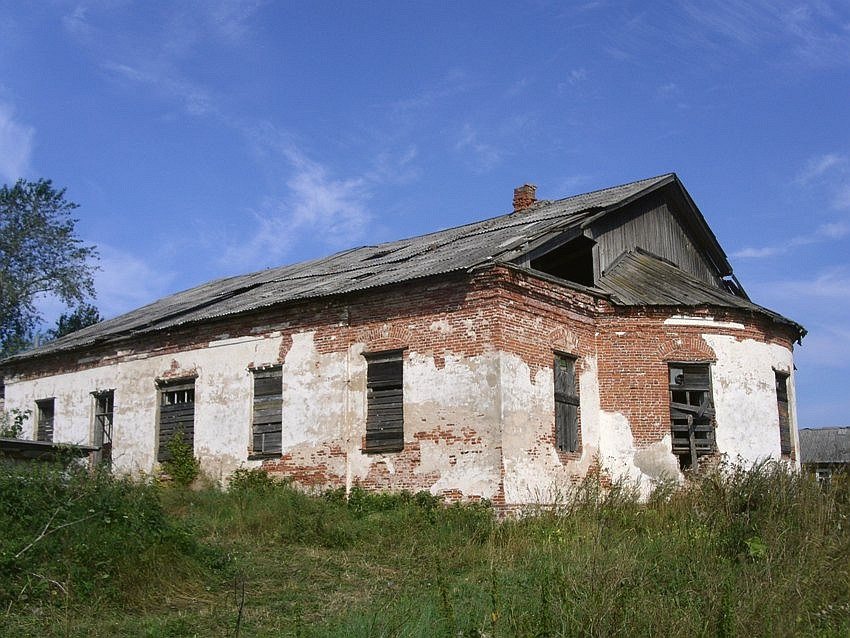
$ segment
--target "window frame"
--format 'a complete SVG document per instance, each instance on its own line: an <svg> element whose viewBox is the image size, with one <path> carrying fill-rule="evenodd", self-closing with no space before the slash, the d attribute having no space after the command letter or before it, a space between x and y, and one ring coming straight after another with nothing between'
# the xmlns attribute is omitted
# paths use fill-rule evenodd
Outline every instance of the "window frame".
<svg viewBox="0 0 850 638"><path fill-rule="evenodd" d="M580 399L579 380L577 374L577 356L569 353L553 351L553 393L555 416L555 446L562 453L574 453L581 451ZM571 382L572 388L566 387L559 390L559 378L564 382ZM568 363L566 376L558 375L562 367L562 362Z"/></svg>
<svg viewBox="0 0 850 638"><path fill-rule="evenodd" d="M183 441L191 446L194 452L195 377L157 382L157 399L156 460L160 462L171 460L171 454L167 447L169 441L178 430L183 432ZM173 430L167 441L163 439L163 413L169 415L168 420L175 425L168 427ZM191 404L191 422L186 417L186 408L183 409L184 415L179 415L181 409L174 406ZM166 403L167 397L174 393L173 402ZM189 427L185 427L186 423L192 423ZM187 430L189 430L189 436L187 441Z"/></svg>
<svg viewBox="0 0 850 638"><path fill-rule="evenodd" d="M794 459L794 445L790 414L790 394L788 388L788 383L790 379L790 373L774 369L775 384L779 427L780 443L780 457L788 459Z"/></svg>
<svg viewBox="0 0 850 638"><path fill-rule="evenodd" d="M698 469L698 458L716 453L716 426L711 368L713 363L709 361L668 361L667 365L668 395L670 411L671 445L673 454L677 456L681 469ZM685 376L689 368L692 374L704 372L705 384L696 382L688 383ZM702 392L707 400L705 403L693 404L689 394L693 392ZM681 383L673 383L673 370L681 368L683 378ZM685 402L677 401L674 393L685 393ZM685 421L684 425L675 421Z"/></svg>
<svg viewBox="0 0 850 638"><path fill-rule="evenodd" d="M108 466L112 466L112 448L114 432L114 388L92 392L93 402L93 434L92 438L94 446L99 448L94 457L95 463L103 463ZM107 401L106 405L101 404L103 400Z"/></svg>
<svg viewBox="0 0 850 638"><path fill-rule="evenodd" d="M55 438L55 406L56 400L54 396L47 398L36 400L36 441L54 442ZM47 411L45 409L49 404L49 419L44 418Z"/></svg>
<svg viewBox="0 0 850 638"><path fill-rule="evenodd" d="M366 429L362 451L369 453L400 452L404 449L404 349L394 349L374 352L362 353L367 365L366 378Z"/></svg>
<svg viewBox="0 0 850 638"><path fill-rule="evenodd" d="M269 458L279 458L282 454L282 425L283 399L282 374L283 370L281 365L249 369L252 375L252 391L253 389L251 428L251 444L248 459L253 460ZM275 378L279 380L276 386L277 393L262 392L258 394L258 381L262 381ZM265 437L270 434L278 434L278 441L275 446L272 436L267 450ZM258 435L260 435L261 444L259 450L256 444ZM270 418L274 414L278 419Z"/></svg>

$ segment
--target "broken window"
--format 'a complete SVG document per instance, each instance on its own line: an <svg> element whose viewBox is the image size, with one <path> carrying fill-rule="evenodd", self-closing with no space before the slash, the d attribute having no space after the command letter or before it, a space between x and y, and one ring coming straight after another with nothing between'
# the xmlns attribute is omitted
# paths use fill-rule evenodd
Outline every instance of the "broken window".
<svg viewBox="0 0 850 638"><path fill-rule="evenodd" d="M579 444L579 399L575 373L576 358L568 355L556 353L554 359L554 389L555 411L555 435L556 445L559 450L566 452L574 452L578 450Z"/></svg>
<svg viewBox="0 0 850 638"><path fill-rule="evenodd" d="M670 363L669 368L669 381L672 441L673 453L677 455L681 469L696 469L698 465L698 458L713 453L715 449L714 414L709 364Z"/></svg>
<svg viewBox="0 0 850 638"><path fill-rule="evenodd" d="M781 372L775 371L775 379L779 422L780 444L780 451L782 456L790 458L793 451L793 446L791 434L789 406L787 383L789 375Z"/></svg>
<svg viewBox="0 0 850 638"><path fill-rule="evenodd" d="M160 398L159 413L159 427L157 460L161 462L171 460L171 453L169 449L169 442L176 437L181 437L183 442L192 448L194 444L194 381L181 381L160 385L159 391Z"/></svg>
<svg viewBox="0 0 850 638"><path fill-rule="evenodd" d="M403 449L404 442L403 423L403 352L400 350L363 354L367 361L367 413L365 450L370 452L399 451Z"/></svg>
<svg viewBox="0 0 850 638"><path fill-rule="evenodd" d="M252 449L251 458L261 458L265 456L279 456L282 449L282 371L281 366L253 370L254 388L252 438Z"/></svg>
<svg viewBox="0 0 850 638"><path fill-rule="evenodd" d="M36 440L52 442L54 434L54 421L55 399L51 398L36 401L37 411L37 423Z"/></svg>
<svg viewBox="0 0 850 638"><path fill-rule="evenodd" d="M112 460L113 421L114 401L114 390L101 391L94 394L95 409L94 414L94 433L93 444L101 449L97 452L96 461L111 467Z"/></svg>
<svg viewBox="0 0 850 638"><path fill-rule="evenodd" d="M530 267L554 276L586 286L594 286L593 254L592 249L596 242L586 237L580 236L530 261Z"/></svg>

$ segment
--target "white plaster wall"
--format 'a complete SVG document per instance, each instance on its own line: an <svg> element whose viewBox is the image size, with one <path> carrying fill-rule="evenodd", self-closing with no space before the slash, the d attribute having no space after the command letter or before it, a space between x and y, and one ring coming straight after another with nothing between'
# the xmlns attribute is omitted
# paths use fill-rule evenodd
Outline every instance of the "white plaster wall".
<svg viewBox="0 0 850 638"><path fill-rule="evenodd" d="M157 380L167 374L197 375L195 382L195 451L205 471L217 478L235 469L245 458L250 443L252 379L247 365L273 362L277 359L281 341L280 335L216 342L206 348L168 355L144 357L115 364L28 381L6 380L6 408L35 409L35 400L55 397L54 441L87 444L93 441L93 391L111 389L115 390L113 449L114 466L117 471L130 473L154 471L156 463ZM29 424L29 438L35 438L35 413Z"/></svg>
<svg viewBox="0 0 850 638"><path fill-rule="evenodd" d="M776 344L768 344L749 339L739 340L734 337L704 333L703 337L715 353L718 361L711 366L713 395L716 413L716 439L718 450L733 460L739 459L749 463L768 457L777 459L781 457L779 426L774 369L790 374L788 382L791 427L796 446L796 411L794 407L794 383L793 356L791 350Z"/></svg>
<svg viewBox="0 0 850 638"><path fill-rule="evenodd" d="M586 473L599 450L599 393L596 357L584 357L579 360L579 390L582 436L581 454L579 459L564 462L551 441L554 424L554 378L551 368L541 368L532 376L529 366L516 355L501 352L500 358L501 404L505 503L551 503L563 498L569 493L572 477Z"/></svg>
<svg viewBox="0 0 850 638"><path fill-rule="evenodd" d="M405 436L407 440L418 432L428 432L438 427L447 436L420 440L420 461L414 473L422 476L436 474L439 478L431 484L430 491L436 495L445 490L459 490L466 496L473 495L491 499L497 494L500 476L499 356L494 352L472 357L447 354L442 368L438 369L432 356L411 352L406 361L404 373L405 415Z"/></svg>

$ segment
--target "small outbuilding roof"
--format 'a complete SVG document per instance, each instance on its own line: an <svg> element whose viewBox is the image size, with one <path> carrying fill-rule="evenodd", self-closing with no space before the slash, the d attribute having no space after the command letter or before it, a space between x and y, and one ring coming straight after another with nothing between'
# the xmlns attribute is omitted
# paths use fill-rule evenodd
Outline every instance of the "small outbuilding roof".
<svg viewBox="0 0 850 638"><path fill-rule="evenodd" d="M283 303L354 292L407 281L498 264L510 264L531 246L564 231L576 232L599 219L652 192L666 188L682 203L698 243L718 269L719 276L731 275L731 266L709 227L675 174L671 173L553 201L537 201L527 208L487 220L406 239L348 250L323 258L214 281L163 298L143 307L83 329L5 360L13 361L130 338L139 335L243 313ZM635 252L611 268L594 291L624 304L661 302L647 279L659 266ZM789 320L738 297L689 278L679 278L678 292L669 302L688 305L713 304L755 310L803 329ZM643 282L633 289L626 280L633 275ZM677 278L666 268L670 281Z"/></svg>
<svg viewBox="0 0 850 638"><path fill-rule="evenodd" d="M841 463L850 464L850 426L839 427L807 428L799 430L801 461L802 465L811 464L832 464Z"/></svg>

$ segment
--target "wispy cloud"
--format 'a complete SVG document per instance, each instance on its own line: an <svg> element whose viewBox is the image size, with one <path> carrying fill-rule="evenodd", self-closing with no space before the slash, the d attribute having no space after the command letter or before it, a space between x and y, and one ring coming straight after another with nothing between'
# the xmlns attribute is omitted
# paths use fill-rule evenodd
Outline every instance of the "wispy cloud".
<svg viewBox="0 0 850 638"><path fill-rule="evenodd" d="M6 181L12 182L26 175L29 169L35 131L33 127L21 123L16 119L14 111L11 105L0 101L0 176Z"/></svg>
<svg viewBox="0 0 850 638"><path fill-rule="evenodd" d="M151 302L165 295L171 290L176 274L167 270L161 262L153 265L141 257L107 244L100 242L98 248L100 254L99 269L95 274L95 288L98 292L96 304L106 318L118 315Z"/></svg>
<svg viewBox="0 0 850 638"><path fill-rule="evenodd" d="M790 238L779 243L761 247L748 247L732 253L732 257L754 259L771 257L787 253L798 247L808 245L840 239L850 235L850 223L839 221L820 225L811 233Z"/></svg>
<svg viewBox="0 0 850 638"><path fill-rule="evenodd" d="M309 237L333 248L349 246L363 237L372 219L368 204L374 182L367 175L344 178L334 176L326 166L308 157L290 140L288 135L279 133L268 124L255 130L251 138L257 152L266 155L273 154L284 161L288 175L286 179L287 193L281 196L268 196L255 208L250 211L256 227L246 240L235 241L224 252L220 261L232 267L258 267L279 264L289 253L296 242Z"/></svg>
<svg viewBox="0 0 850 638"><path fill-rule="evenodd" d="M687 16L702 29L705 36L713 45L722 46L730 42L746 49L755 50L768 46L782 45L782 51L788 51L796 61L809 66L822 67L850 65L850 15L847 4L839 0L757 0L745 3L734 0L701 0L683 3L681 7Z"/></svg>
<svg viewBox="0 0 850 638"><path fill-rule="evenodd" d="M454 150L466 156L467 163L475 172L486 172L492 169L502 161L505 152L494 145L482 140L478 131L471 124L466 123L462 128L455 145Z"/></svg>
<svg viewBox="0 0 850 638"><path fill-rule="evenodd" d="M837 266L822 271L810 279L801 279L779 282L775 284L775 288L789 294L804 298L816 297L842 300L846 303L850 303L850 270L845 266Z"/></svg>
<svg viewBox="0 0 850 638"><path fill-rule="evenodd" d="M829 153L810 158L795 179L795 182L803 185L807 185L827 175L836 171L841 172L845 172L850 164L846 155L838 153Z"/></svg>
<svg viewBox="0 0 850 638"><path fill-rule="evenodd" d="M398 114L404 114L428 108L454 95L467 91L470 87L470 82L466 73L459 69L453 69L447 73L438 82L426 87L409 97L394 102L389 105L391 110Z"/></svg>
<svg viewBox="0 0 850 638"><path fill-rule="evenodd" d="M180 101L188 114L196 116L209 115L217 115L218 111L213 98L207 90L187 80L180 78L173 72L163 69L150 68L150 69L137 68L124 64L109 62L103 64L104 69L126 80L148 85L167 98L175 98Z"/></svg>

